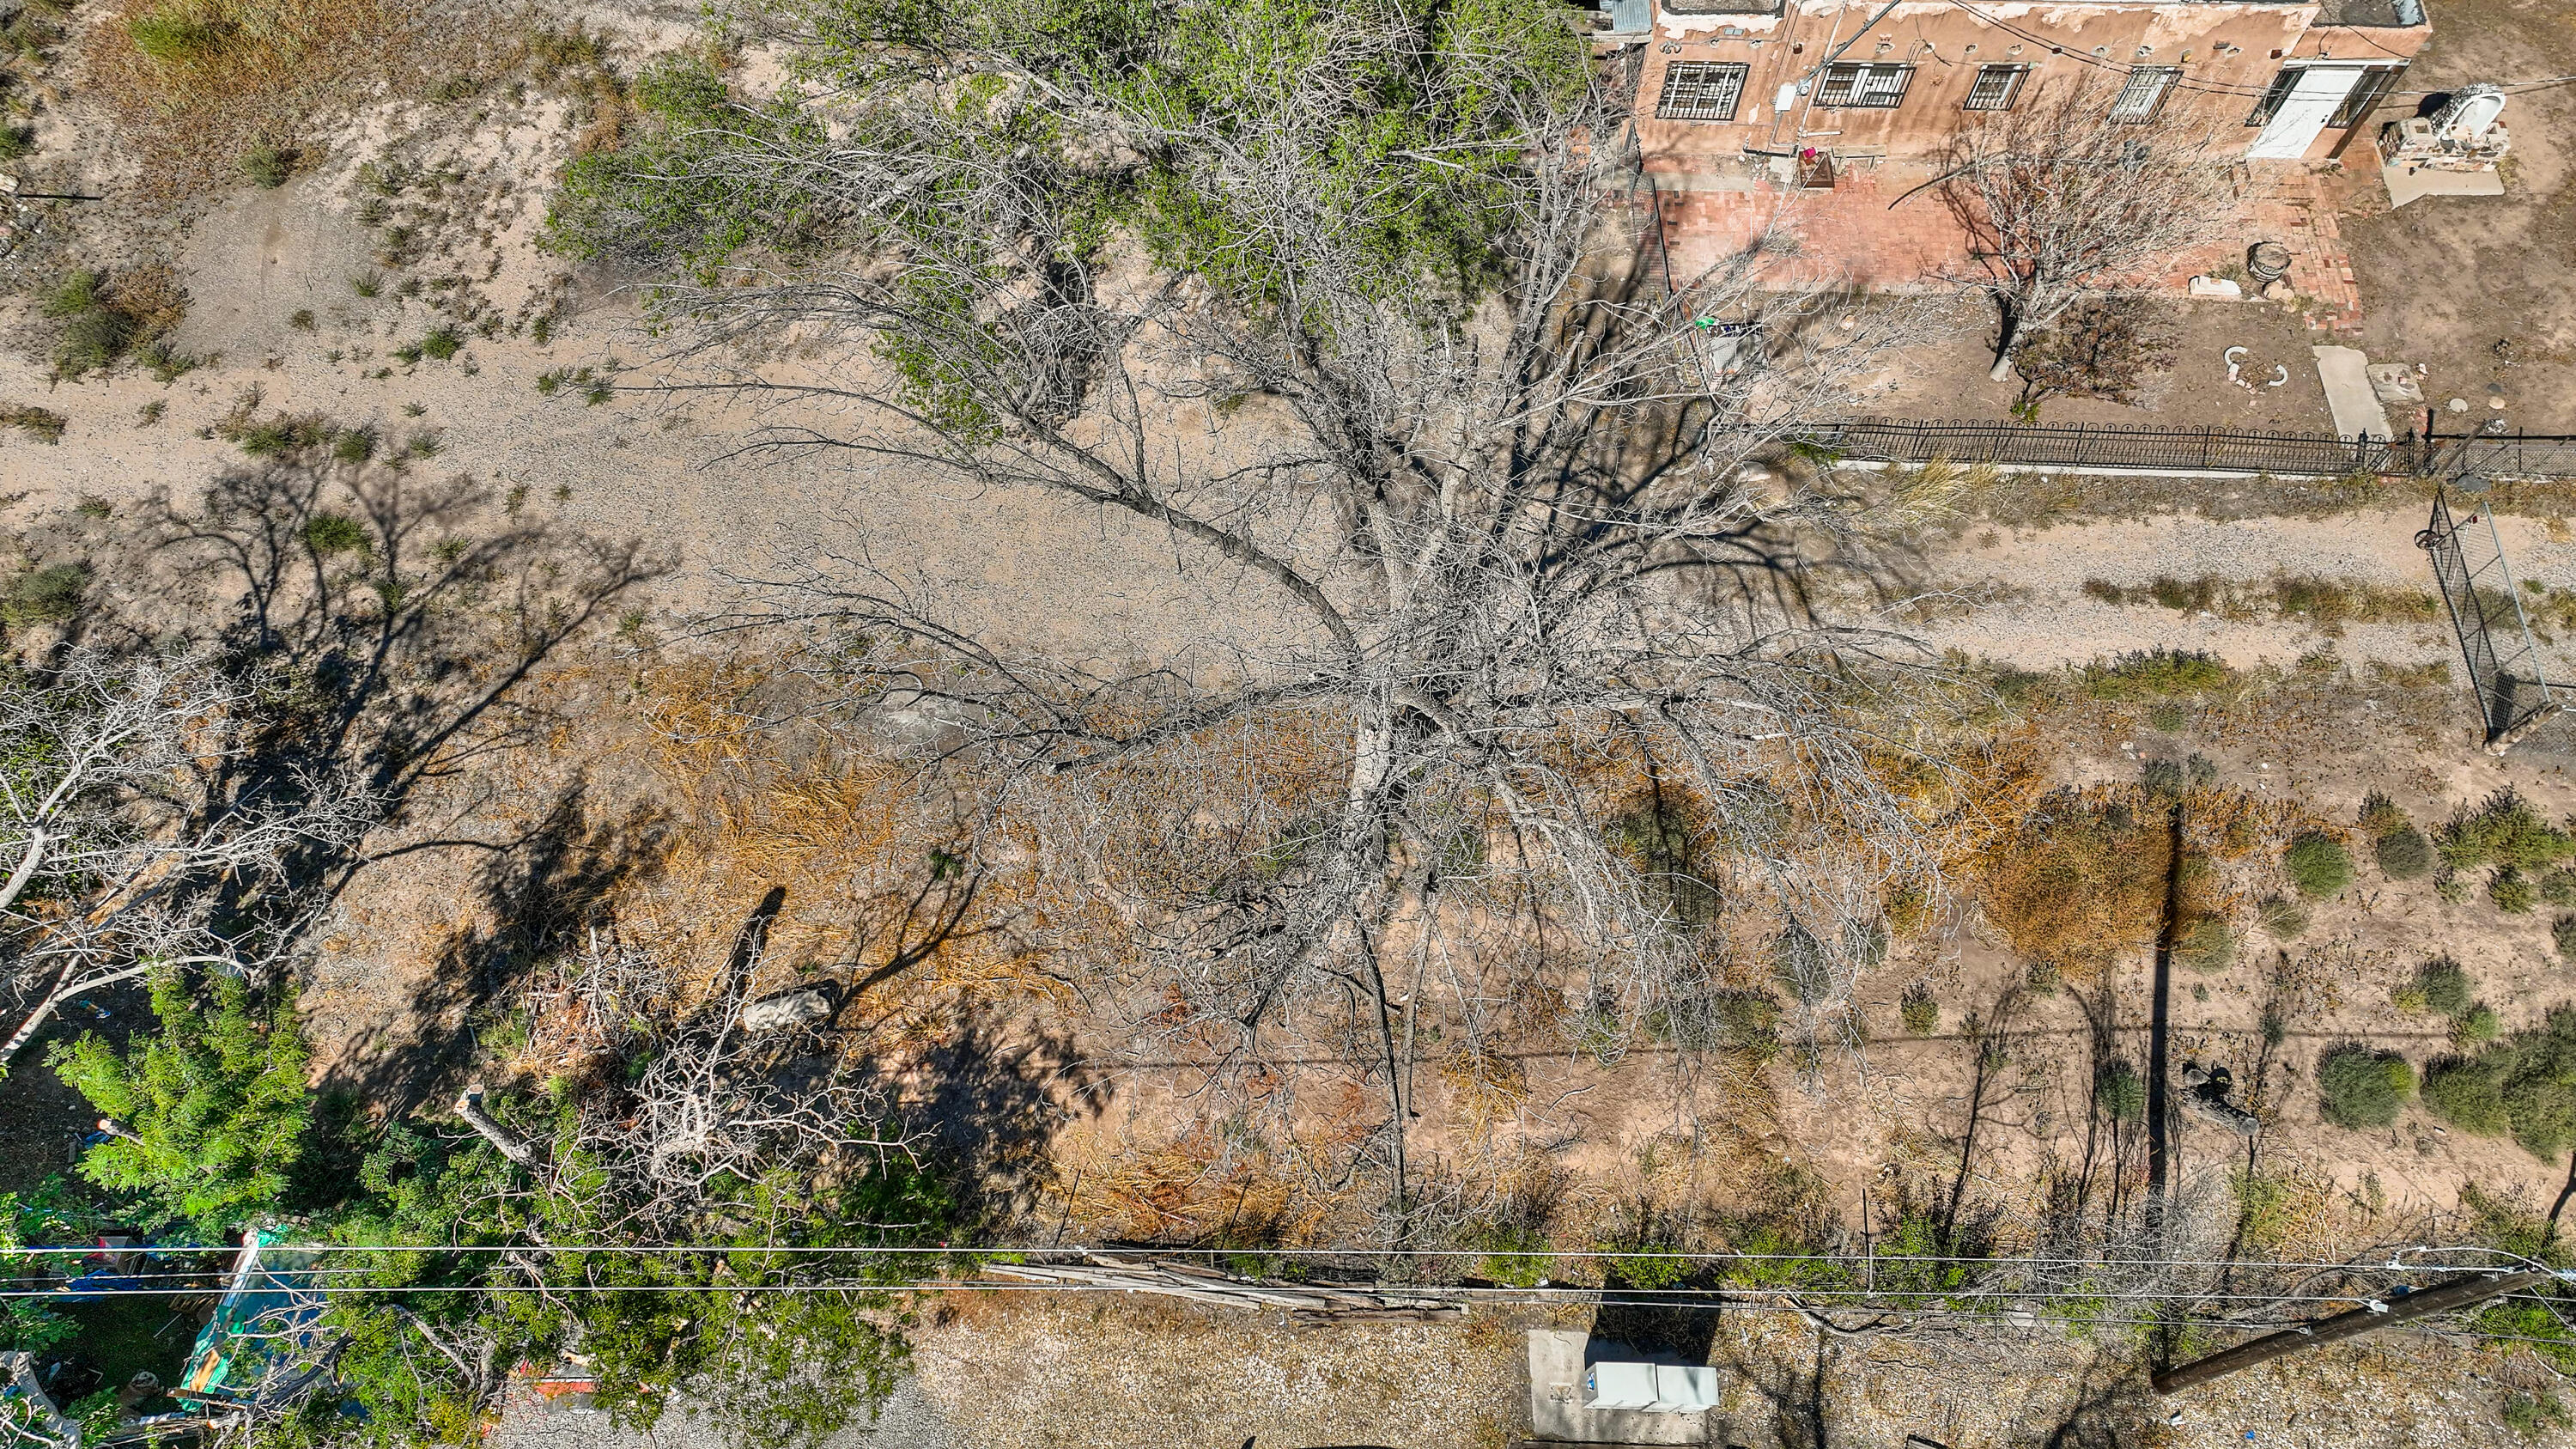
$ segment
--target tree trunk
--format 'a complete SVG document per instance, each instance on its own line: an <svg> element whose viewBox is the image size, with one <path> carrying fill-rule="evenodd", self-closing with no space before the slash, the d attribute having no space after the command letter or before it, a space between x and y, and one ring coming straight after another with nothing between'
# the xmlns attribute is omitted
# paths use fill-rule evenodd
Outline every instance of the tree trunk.
<svg viewBox="0 0 2576 1449"><path fill-rule="evenodd" d="M68 966L56 978L54 984L5 1043L0 1043L0 1077L5 1077L15 1057L37 1034L62 1004L76 997L147 974L153 964L147 960L100 976L81 978L76 976L76 967ZM183 958L190 962L206 958Z"/></svg>
<svg viewBox="0 0 2576 1449"><path fill-rule="evenodd" d="M534 1162L535 1150L526 1139L491 1117L482 1106L483 1085L477 1083L467 1087L454 1106L455 1113L514 1164L528 1166Z"/></svg>
<svg viewBox="0 0 2576 1449"><path fill-rule="evenodd" d="M1999 328L1995 359L1989 371L1990 380L1999 382L2009 380L2014 374L2012 353L2023 332L2023 320L2010 303L1999 303Z"/></svg>

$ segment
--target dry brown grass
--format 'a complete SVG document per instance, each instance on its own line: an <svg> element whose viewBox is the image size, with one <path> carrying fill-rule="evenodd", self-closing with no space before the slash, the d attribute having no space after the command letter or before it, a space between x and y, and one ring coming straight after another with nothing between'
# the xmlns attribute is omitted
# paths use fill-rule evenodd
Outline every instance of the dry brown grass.
<svg viewBox="0 0 2576 1449"><path fill-rule="evenodd" d="M1983 907L2019 953L2079 976L2097 971L2122 955L2153 943L2162 916L2170 858L2168 831L2163 811L2147 811L2124 790L2056 793L1980 853L1976 866Z"/></svg>
<svg viewBox="0 0 2576 1449"><path fill-rule="evenodd" d="M1493 1049L1489 1043L1461 1043L1443 1057L1439 1066L1440 1076L1449 1088L1451 1102L1479 1130L1516 1116L1530 1099L1530 1086L1522 1063Z"/></svg>
<svg viewBox="0 0 2576 1449"><path fill-rule="evenodd" d="M255 147L310 148L322 118L374 100L420 94L459 75L498 72L525 55L527 41L496 4L431 7L380 0L119 0L87 29L77 84L114 112L123 142L139 151L145 166L139 190L158 201L242 183L242 162Z"/></svg>
<svg viewBox="0 0 2576 1449"><path fill-rule="evenodd" d="M1033 873L1001 864L976 876L974 900L957 916L966 883L952 865L965 850L952 799L900 761L845 733L781 730L765 719L762 699L780 686L784 671L737 661L693 660L644 671L636 680L630 753L654 774L667 807L680 823L645 906L666 929L690 935L702 962L721 956L744 909L773 886L786 889L786 905L769 932L769 957L784 964L873 970L910 951L920 955L908 971L881 984L888 1005L918 1012L969 994L1054 989L1035 969L1044 953L1029 922ZM953 916L955 928L939 938L938 926Z"/></svg>

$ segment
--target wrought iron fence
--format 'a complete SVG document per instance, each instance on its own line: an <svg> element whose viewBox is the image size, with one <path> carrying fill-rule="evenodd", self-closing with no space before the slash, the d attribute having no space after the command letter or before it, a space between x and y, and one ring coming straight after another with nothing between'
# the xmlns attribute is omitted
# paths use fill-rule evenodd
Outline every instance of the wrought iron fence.
<svg viewBox="0 0 2576 1449"><path fill-rule="evenodd" d="M1866 417L1820 423L1803 431L1803 441L1845 457L1911 463L1946 461L2044 467L2135 469L2141 472L2232 472L2334 478L2364 473L2455 478L2472 474L2494 477L2576 477L2576 437L2524 435L2449 435L2411 432L2393 439L2345 438L2331 434L2219 428L2163 428L2102 425L2031 425L1978 421L1925 421Z"/></svg>

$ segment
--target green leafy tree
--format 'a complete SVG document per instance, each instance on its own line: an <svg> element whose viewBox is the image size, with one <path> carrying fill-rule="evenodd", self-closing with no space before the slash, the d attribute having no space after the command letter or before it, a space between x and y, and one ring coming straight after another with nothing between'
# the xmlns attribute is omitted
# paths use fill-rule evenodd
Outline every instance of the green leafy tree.
<svg viewBox="0 0 2576 1449"><path fill-rule="evenodd" d="M97 1212L70 1191L59 1177L48 1178L27 1193L0 1193L0 1278L37 1279L63 1265L19 1251L24 1248L76 1244L98 1229ZM29 1296L0 1303L0 1351L22 1351L40 1354L74 1336L78 1326Z"/></svg>
<svg viewBox="0 0 2576 1449"><path fill-rule="evenodd" d="M623 1426L649 1428L680 1397L740 1446L803 1446L870 1419L909 1362L908 1312L889 1286L946 1270L939 1256L905 1251L951 1234L959 1208L904 1135L885 1125L884 1100L805 1040L794 1071L781 1073L777 1044L732 1028L741 1004L740 984L685 1013L647 987L597 999L610 1069L578 1084L555 1078L538 1094L496 1092L477 1106L487 1120L473 1136L396 1123L363 1156L352 1201L330 1219L332 1236L351 1245L408 1245L335 1260L360 1272L330 1312L348 1338L335 1371L362 1418L317 1405L296 1422L306 1442L469 1443L516 1362L555 1363L577 1347L604 1408ZM639 954L602 958L600 977L663 981Z"/></svg>
<svg viewBox="0 0 2576 1449"><path fill-rule="evenodd" d="M92 1032L54 1049L50 1058L57 1073L107 1116L113 1137L84 1154L79 1172L99 1186L139 1195L155 1223L185 1222L210 1233L231 1229L281 1204L313 1113L305 1075L309 1058L289 992L262 1006L244 980L224 972L211 975L201 1002L181 972L165 970L153 975L151 1001L160 1026L120 1052Z"/></svg>

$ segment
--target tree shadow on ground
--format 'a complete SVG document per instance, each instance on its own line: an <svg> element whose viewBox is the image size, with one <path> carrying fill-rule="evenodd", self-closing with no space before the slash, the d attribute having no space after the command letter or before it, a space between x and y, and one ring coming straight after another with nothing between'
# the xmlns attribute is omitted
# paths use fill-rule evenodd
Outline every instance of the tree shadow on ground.
<svg viewBox="0 0 2576 1449"><path fill-rule="evenodd" d="M1709 1363L1720 1318L1721 1296L1715 1292L1669 1292L1651 1297L1623 1294L1616 1285L1606 1289L1589 1331L1592 1345L1619 1344L1647 1359L1670 1358L1694 1365ZM1587 1357L1603 1357L1588 1347Z"/></svg>
<svg viewBox="0 0 2576 1449"><path fill-rule="evenodd" d="M233 797L286 801L357 792L370 799L380 820L396 823L423 785L471 778L501 753L543 743L554 719L525 700L528 681L625 598L671 568L669 560L529 517L461 474L440 482L338 449L357 434L330 431L319 419L277 419L290 436L275 456L221 472L190 507L156 498L140 512L136 569L148 576L176 576L186 599L217 601L210 635L206 614L134 621L154 637L210 643L227 668L259 683L267 700L251 751L226 783ZM334 892L375 858L336 850L297 863L305 881Z"/></svg>
<svg viewBox="0 0 2576 1449"><path fill-rule="evenodd" d="M1714 1332L1718 1315L1711 1313L1713 1342L1707 1362L1718 1368L1726 1380L1748 1392L1742 1407L1724 1413L1722 1427L1710 1435L1710 1442L1753 1449L1827 1449L1836 1442L1831 1433L1825 1409L1836 1349L1821 1329L1817 1331L1813 1354L1796 1358L1755 1350L1733 1335Z"/></svg>
<svg viewBox="0 0 2576 1449"><path fill-rule="evenodd" d="M309 840L287 858L284 891L230 883L216 909L228 932L301 931L362 872L427 852L481 850L473 887L495 922L450 946L393 1026L355 1044L322 1085L400 1113L458 1058L467 1018L516 984L552 932L586 917L613 883L650 865L661 824L648 808L592 821L580 780L562 785L539 822L509 837L479 838L502 791L492 766L508 753L544 747L562 723L527 687L555 658L671 564L633 542L611 543L539 518L462 475L429 477L421 436L388 457L373 434L310 417L258 417L249 398L224 433L258 456L224 469L185 505L159 496L139 508L123 573L141 585L124 604L126 632L162 651L194 647L257 689L261 709L247 723L252 749L224 766L213 808L299 809L358 798L374 830L365 848ZM421 831L408 816L427 797L464 829Z"/></svg>
<svg viewBox="0 0 2576 1449"><path fill-rule="evenodd" d="M968 1196L971 1216L995 1225L1030 1219L1054 1174L1046 1146L1066 1123L1105 1111L1109 1094L1068 1033L969 1002L956 1007L934 1045L908 1058L900 1075L889 1081L907 1126L930 1133L944 1161L975 1164L975 1180L957 1185Z"/></svg>
<svg viewBox="0 0 2576 1449"><path fill-rule="evenodd" d="M560 792L543 820L512 841L496 844L475 874L474 888L490 920L451 939L433 967L411 984L405 1008L397 1018L409 1028L351 1041L320 1086L326 1092L350 1093L378 1106L390 1120L435 1096L471 1063L474 1020L518 996L536 964L583 927L605 924L608 898L617 888L650 882L667 853L667 821L656 808L639 804L614 820L592 820L585 808L585 786L577 781Z"/></svg>

